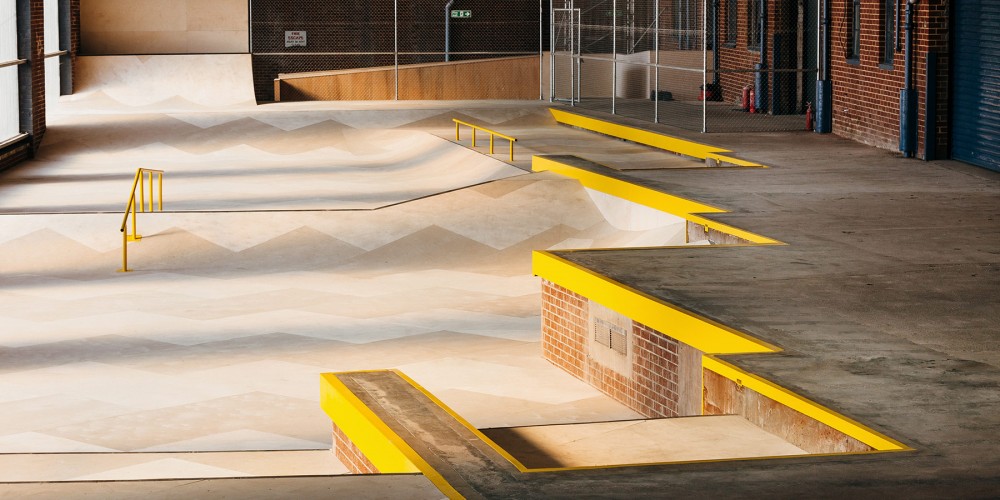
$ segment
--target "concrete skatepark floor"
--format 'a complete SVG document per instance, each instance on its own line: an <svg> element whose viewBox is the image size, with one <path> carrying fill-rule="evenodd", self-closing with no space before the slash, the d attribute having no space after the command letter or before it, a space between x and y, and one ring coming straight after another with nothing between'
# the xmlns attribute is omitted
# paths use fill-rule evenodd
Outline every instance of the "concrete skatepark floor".
<svg viewBox="0 0 1000 500"><path fill-rule="evenodd" d="M683 243L683 222L647 212L639 225L621 214L634 212L556 175L532 173L446 141L455 111L445 104L417 103L406 109L380 111L358 104L316 110L299 104L254 106L224 85L250 68L242 57L169 59L171 58L83 58L81 92L55 107L40 157L0 176L0 256L2 268L0 358L0 481L45 481L332 474L347 472L328 451L331 425L317 404L318 372L399 367L480 428L634 419L638 415L544 361L539 354L539 283L529 274L531 249L668 245ZM121 210L136 166L165 169L165 213L139 214L142 242L130 245L131 274L119 274ZM461 109L461 115L519 132L536 131L535 151L553 150L551 143L577 133L552 126L543 105L494 103ZM614 141L577 134L567 147L593 150L597 155L630 154L639 164L690 167L689 161ZM174 86L163 75L187 78L181 68L219 75L217 88Z"/></svg>

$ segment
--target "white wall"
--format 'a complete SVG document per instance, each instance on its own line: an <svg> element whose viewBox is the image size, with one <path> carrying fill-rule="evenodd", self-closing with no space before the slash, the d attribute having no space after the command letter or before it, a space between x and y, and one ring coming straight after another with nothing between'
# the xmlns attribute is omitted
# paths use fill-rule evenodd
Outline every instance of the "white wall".
<svg viewBox="0 0 1000 500"><path fill-rule="evenodd" d="M617 59L618 67L616 74L609 54L607 59L585 59L580 66L581 75L580 80L582 97L610 97L614 87L616 97L648 99L654 86L655 74L654 68L645 64L622 64L627 62L650 63L655 62L655 53L646 51L627 55L619 54ZM702 84L702 51L660 51L659 65L671 68L661 68L659 72L659 89L671 91L675 100L696 100ZM557 95L568 98L570 93L569 78L569 57L561 57L558 62ZM713 53L709 51L705 56L705 67L712 68Z"/></svg>
<svg viewBox="0 0 1000 500"><path fill-rule="evenodd" d="M86 55L242 53L249 53L249 13L247 0L81 0L81 52Z"/></svg>

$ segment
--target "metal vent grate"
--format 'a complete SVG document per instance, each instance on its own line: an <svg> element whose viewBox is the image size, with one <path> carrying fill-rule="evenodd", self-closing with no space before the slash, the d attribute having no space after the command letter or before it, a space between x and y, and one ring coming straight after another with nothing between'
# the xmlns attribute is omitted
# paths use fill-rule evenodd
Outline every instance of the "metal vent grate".
<svg viewBox="0 0 1000 500"><path fill-rule="evenodd" d="M631 319L615 311L590 301L588 318L591 337L588 354L591 359L620 373L627 374L631 372L631 354L630 349L632 325Z"/></svg>

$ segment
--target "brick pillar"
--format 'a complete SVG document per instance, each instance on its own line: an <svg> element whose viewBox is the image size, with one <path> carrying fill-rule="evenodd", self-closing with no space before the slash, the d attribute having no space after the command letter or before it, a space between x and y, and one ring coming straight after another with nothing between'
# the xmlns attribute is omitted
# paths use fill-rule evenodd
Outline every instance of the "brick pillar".
<svg viewBox="0 0 1000 500"><path fill-rule="evenodd" d="M70 64L72 65L71 74L72 85L71 92L75 93L77 89L77 61L80 44L80 0L70 0L69 3L70 14L69 12L70 32Z"/></svg>
<svg viewBox="0 0 1000 500"><path fill-rule="evenodd" d="M37 151L46 130L45 109L44 23L44 0L17 0L18 57L29 62L19 66L20 108L20 116L21 130L30 135L31 157Z"/></svg>

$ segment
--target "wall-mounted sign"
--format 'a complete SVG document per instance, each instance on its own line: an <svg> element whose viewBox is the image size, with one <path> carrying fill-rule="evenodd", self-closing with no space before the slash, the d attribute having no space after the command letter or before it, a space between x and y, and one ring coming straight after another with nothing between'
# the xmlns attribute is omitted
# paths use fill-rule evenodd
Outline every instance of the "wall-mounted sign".
<svg viewBox="0 0 1000 500"><path fill-rule="evenodd" d="M450 10L451 18L472 18L472 10Z"/></svg>
<svg viewBox="0 0 1000 500"><path fill-rule="evenodd" d="M307 46L307 31L285 31L285 47L292 47L299 46L303 47Z"/></svg>

